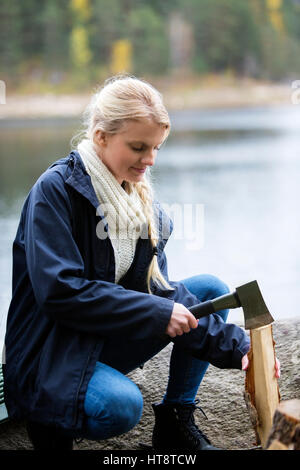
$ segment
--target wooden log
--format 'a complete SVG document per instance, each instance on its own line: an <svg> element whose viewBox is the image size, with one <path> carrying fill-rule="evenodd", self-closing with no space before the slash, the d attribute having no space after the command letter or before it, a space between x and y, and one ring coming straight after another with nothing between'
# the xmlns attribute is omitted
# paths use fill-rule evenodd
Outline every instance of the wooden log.
<svg viewBox="0 0 300 470"><path fill-rule="evenodd" d="M267 440L266 447L269 451L274 441L278 441L281 445L286 446L288 450L300 450L300 399L294 399L292 400L282 401L275 411L271 430Z"/></svg>
<svg viewBox="0 0 300 470"><path fill-rule="evenodd" d="M280 400L280 396L278 384L275 374L275 343L273 339L272 325L268 325L260 328L250 330L251 348L248 354L249 364L246 374L245 387L245 399L250 415L251 421L255 431L257 444L265 447L272 425L273 416Z"/></svg>
<svg viewBox="0 0 300 470"><path fill-rule="evenodd" d="M287 446L283 444L279 441L276 439L274 439L271 443L267 450L289 450Z"/></svg>

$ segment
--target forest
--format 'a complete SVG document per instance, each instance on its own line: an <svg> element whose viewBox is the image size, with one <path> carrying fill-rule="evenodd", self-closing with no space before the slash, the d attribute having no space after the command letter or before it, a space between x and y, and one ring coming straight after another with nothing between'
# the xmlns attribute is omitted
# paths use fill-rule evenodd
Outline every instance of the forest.
<svg viewBox="0 0 300 470"><path fill-rule="evenodd" d="M2 0L0 6L0 79L5 81L11 88L28 92L38 86L41 92L53 88L64 91L79 88L85 89L110 74L124 71L140 76L163 77L172 74L218 74L229 73L239 77L243 76L276 81L296 79L300 72L300 0L25 0Z"/></svg>

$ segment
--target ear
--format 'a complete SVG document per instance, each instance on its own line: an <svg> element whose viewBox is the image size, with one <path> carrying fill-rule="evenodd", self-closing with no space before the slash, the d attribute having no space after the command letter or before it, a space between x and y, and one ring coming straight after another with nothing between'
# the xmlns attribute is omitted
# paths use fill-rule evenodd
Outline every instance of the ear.
<svg viewBox="0 0 300 470"><path fill-rule="evenodd" d="M105 147L107 144L107 135L104 131L100 130L97 130L95 134L94 140L97 145L101 147Z"/></svg>

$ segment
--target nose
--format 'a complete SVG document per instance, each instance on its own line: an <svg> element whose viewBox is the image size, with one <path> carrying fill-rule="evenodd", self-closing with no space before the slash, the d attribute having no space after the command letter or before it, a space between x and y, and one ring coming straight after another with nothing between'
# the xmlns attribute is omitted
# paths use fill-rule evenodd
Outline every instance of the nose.
<svg viewBox="0 0 300 470"><path fill-rule="evenodd" d="M145 165L149 166L153 166L155 162L156 154L156 150L149 150L148 152L143 155L142 162Z"/></svg>

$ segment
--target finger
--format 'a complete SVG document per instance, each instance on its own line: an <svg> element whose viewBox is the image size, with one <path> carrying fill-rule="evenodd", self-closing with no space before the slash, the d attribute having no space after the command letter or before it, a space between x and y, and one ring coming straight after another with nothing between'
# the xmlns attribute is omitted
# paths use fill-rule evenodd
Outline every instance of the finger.
<svg viewBox="0 0 300 470"><path fill-rule="evenodd" d="M187 333L191 330L190 329L189 325L185 325L183 328L183 332L186 333Z"/></svg>
<svg viewBox="0 0 300 470"><path fill-rule="evenodd" d="M185 332L181 329L177 329L176 332L176 336L180 336L184 334L182 333Z"/></svg>
<svg viewBox="0 0 300 470"><path fill-rule="evenodd" d="M247 354L243 356L242 361L242 370L246 370L247 369L249 364L249 360Z"/></svg>
<svg viewBox="0 0 300 470"><path fill-rule="evenodd" d="M198 321L193 315L192 322L190 323L190 327L194 329L196 329L198 326Z"/></svg>
<svg viewBox="0 0 300 470"><path fill-rule="evenodd" d="M168 327L166 331L166 334L172 338L176 337L176 332L175 334L174 328L170 327Z"/></svg>
<svg viewBox="0 0 300 470"><path fill-rule="evenodd" d="M275 367L276 377L279 373L280 375L280 363L278 359L276 357L275 359Z"/></svg>
<svg viewBox="0 0 300 470"><path fill-rule="evenodd" d="M198 326L198 320L193 316L195 315L190 314L188 319L189 323L189 327L192 328L197 328Z"/></svg>
<svg viewBox="0 0 300 470"><path fill-rule="evenodd" d="M275 362L275 376L276 378L280 378L281 373L280 370L280 362L276 357Z"/></svg>

